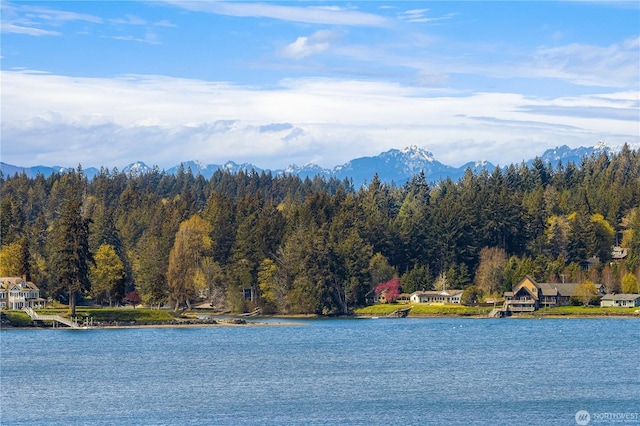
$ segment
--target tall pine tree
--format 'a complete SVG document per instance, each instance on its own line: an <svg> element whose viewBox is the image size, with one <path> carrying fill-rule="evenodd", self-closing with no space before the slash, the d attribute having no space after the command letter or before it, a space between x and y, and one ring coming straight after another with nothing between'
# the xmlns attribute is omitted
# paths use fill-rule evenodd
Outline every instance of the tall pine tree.
<svg viewBox="0 0 640 426"><path fill-rule="evenodd" d="M56 234L54 239L56 244L54 263L59 289L68 291L70 317L76 317L76 296L78 292L87 292L90 288L89 271L94 259L89 249L89 219L83 216L82 199L76 195L64 201L62 214L55 230Z"/></svg>

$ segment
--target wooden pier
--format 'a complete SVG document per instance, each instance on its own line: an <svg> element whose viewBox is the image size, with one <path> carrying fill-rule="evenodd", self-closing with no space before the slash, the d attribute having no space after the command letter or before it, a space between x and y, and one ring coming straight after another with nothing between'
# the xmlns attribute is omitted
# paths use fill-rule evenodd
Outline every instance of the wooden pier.
<svg viewBox="0 0 640 426"><path fill-rule="evenodd" d="M89 328L86 326L79 326L77 320L73 320L63 317L59 315L40 315L31 308L24 308L24 310L30 317L34 321L52 321L55 329L57 324L62 324L72 329L84 329Z"/></svg>
<svg viewBox="0 0 640 426"><path fill-rule="evenodd" d="M408 314L412 307L408 307L404 308L398 309L391 313L387 315L387 317L394 318L403 318L407 317Z"/></svg>
<svg viewBox="0 0 640 426"><path fill-rule="evenodd" d="M246 313L239 314L238 316L248 317L252 317L260 315L262 313L262 309L260 308L255 308L253 311Z"/></svg>
<svg viewBox="0 0 640 426"><path fill-rule="evenodd" d="M509 315L509 312L503 307L501 308L496 308L492 309L488 315L489 318L503 318Z"/></svg>

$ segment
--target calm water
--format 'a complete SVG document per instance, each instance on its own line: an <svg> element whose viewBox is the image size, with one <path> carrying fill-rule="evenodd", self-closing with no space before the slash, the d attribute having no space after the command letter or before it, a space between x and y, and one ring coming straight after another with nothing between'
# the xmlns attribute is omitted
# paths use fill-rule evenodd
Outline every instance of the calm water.
<svg viewBox="0 0 640 426"><path fill-rule="evenodd" d="M640 413L640 321L633 319L501 319L362 319L299 321L305 326L189 328L185 329L98 329L86 331L52 330L9 330L0 332L1 345L0 424L107 424L324 425L525 424L576 425L575 414L582 409L594 413Z"/></svg>

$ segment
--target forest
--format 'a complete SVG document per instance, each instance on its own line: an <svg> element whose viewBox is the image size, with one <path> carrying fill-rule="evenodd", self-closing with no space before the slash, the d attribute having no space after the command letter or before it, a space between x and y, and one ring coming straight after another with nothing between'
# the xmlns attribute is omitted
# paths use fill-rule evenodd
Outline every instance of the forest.
<svg viewBox="0 0 640 426"><path fill-rule="evenodd" d="M265 313L338 315L365 304L376 286L398 278L403 293L439 288L473 289L477 300L487 295L501 295L528 274L539 282L581 282L587 280L604 284L609 292L636 292L640 265L640 154L625 145L621 152L582 158L581 164L560 164L555 168L536 158L531 166L521 164L475 173L470 170L458 181L427 182L421 173L402 185L383 184L376 174L364 186L355 188L351 181L320 178L308 179L253 171L234 173L218 171L208 180L183 168L171 175L157 169L140 176L103 168L93 180L86 179L80 166L72 172L29 178L25 175L0 176L0 276L26 276L39 286L44 296L75 306L77 297L83 303L114 305L130 301L179 310L204 303L217 309L244 313L260 307ZM612 246L626 247L629 255L621 262L612 262Z"/></svg>

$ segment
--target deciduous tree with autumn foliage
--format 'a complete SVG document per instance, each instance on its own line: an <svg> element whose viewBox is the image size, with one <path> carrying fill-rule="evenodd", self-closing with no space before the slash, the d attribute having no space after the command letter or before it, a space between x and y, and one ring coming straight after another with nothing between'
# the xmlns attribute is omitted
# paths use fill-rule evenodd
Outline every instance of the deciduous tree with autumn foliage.
<svg viewBox="0 0 640 426"><path fill-rule="evenodd" d="M374 292L379 298L387 303L392 303L396 301L400 293L400 279L397 277L395 277L390 280L379 284L375 287Z"/></svg>

